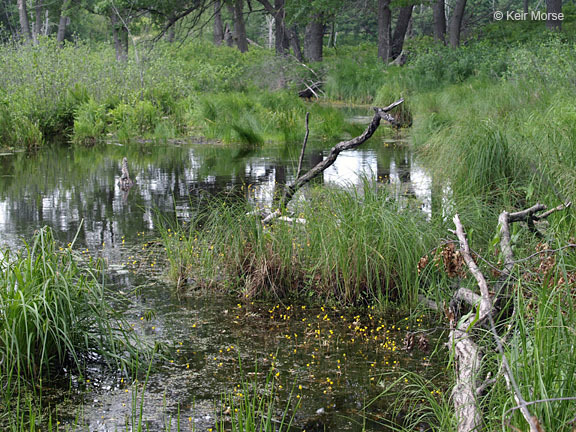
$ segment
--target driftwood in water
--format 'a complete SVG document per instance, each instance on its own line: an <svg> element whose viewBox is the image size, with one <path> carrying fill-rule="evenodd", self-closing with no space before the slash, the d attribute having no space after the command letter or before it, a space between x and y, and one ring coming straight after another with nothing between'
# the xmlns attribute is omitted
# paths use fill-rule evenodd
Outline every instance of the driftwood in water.
<svg viewBox="0 0 576 432"><path fill-rule="evenodd" d="M512 394L519 410L528 424L531 432L543 432L538 419L532 415L516 381L505 353L504 342L497 331L494 319L494 306L501 291L497 289L494 299L489 293L487 280L473 258L463 226L457 214L453 220L456 227L456 233L460 246L460 252L468 269L475 279L480 292L480 295L466 288L459 288L453 295L452 303L464 302L477 311L469 314L468 318L458 321L455 310L451 307L447 314L450 322L449 344L454 351L458 374L457 380L452 392L453 401L458 423L458 432L469 432L482 430L482 412L477 399L491 379L482 384L477 381L482 362L481 349L473 338L472 330L476 327L482 326L488 329L494 340L500 359L500 369L509 390ZM509 279L512 269L516 263L511 246L510 224L522 221L532 225L534 221L542 220L554 212L567 208L572 203L567 203L538 215L547 208L543 204L537 204L525 210L513 213L502 212L499 217L500 248L504 257L504 265L498 285ZM438 310L438 305L431 301L424 299L428 306Z"/></svg>
<svg viewBox="0 0 576 432"><path fill-rule="evenodd" d="M133 187L134 183L130 177L129 175L128 166L128 162L126 157L124 157L122 161L121 170L121 176L118 184L122 191L128 191Z"/></svg>

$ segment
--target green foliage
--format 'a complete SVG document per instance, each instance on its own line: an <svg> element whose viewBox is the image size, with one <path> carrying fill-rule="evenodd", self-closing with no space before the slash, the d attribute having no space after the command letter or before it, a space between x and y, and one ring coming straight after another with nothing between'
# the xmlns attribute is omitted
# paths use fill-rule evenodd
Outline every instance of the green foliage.
<svg viewBox="0 0 576 432"><path fill-rule="evenodd" d="M56 135L71 136L73 142L89 144L110 134L125 142L138 138L147 139L154 138L169 139L196 130L212 138L253 145L269 141L289 141L302 138L304 113L309 109L315 118L313 133L320 137L331 138L339 135L343 129L354 133L336 110L315 105L309 107L297 97L296 92L269 92L281 75L289 81L295 78L284 72L283 67L304 69L294 64L277 64L269 51L255 49L244 55L228 47L215 48L210 44L195 41L180 48L161 44L138 63L134 58L122 63L116 62L112 50L104 46L93 47L80 43L59 48L52 40L42 40L38 46L26 46L13 49L6 46L0 47L0 85L3 91L0 95L0 124L16 126L2 128L3 139L11 145L34 147Z"/></svg>
<svg viewBox="0 0 576 432"><path fill-rule="evenodd" d="M104 105L99 104L91 99L79 106L75 115L73 130L73 143L92 144L105 133L107 124L106 123L106 109Z"/></svg>
<svg viewBox="0 0 576 432"><path fill-rule="evenodd" d="M328 51L326 63L327 73L325 89L327 98L334 100L340 100L359 103L368 103L372 102L378 89L387 83L390 75L395 68L387 68L383 62L378 59L374 48L364 45L353 49L339 50L337 56L331 56Z"/></svg>
<svg viewBox="0 0 576 432"><path fill-rule="evenodd" d="M265 92L261 93L225 93L200 96L191 107L191 112L187 113L189 123L198 126L203 134L207 137L221 139L225 142L230 143L234 142L251 145L261 144L266 141L283 141L290 142L302 139L305 131L304 126L304 119L307 111L311 112L311 136L318 138L338 138L344 130L350 133L358 132L356 128L347 124L342 114L333 108L323 107L319 105L308 105L293 94L285 92L278 92L272 93Z"/></svg>
<svg viewBox="0 0 576 432"><path fill-rule="evenodd" d="M263 226L258 218L245 215L248 209L230 205L223 201L217 201L205 211L200 212L187 229L165 226L162 232L173 277L178 281L192 276L198 284L208 287L229 289L250 296L290 295L317 296L321 298L336 299L345 303L398 301L408 304L416 299L418 287L418 275L415 269L419 259L435 242L434 230L424 219L423 215L399 208L382 189L366 182L361 190L315 190L313 200L297 203L296 213L306 220L305 224L287 224L280 221L269 227Z"/></svg>
<svg viewBox="0 0 576 432"><path fill-rule="evenodd" d="M93 262L84 270L79 265L71 244L65 248L58 248L49 228L41 228L30 243L24 243L24 249L14 253L9 250L0 250L0 310L3 318L0 322L0 374L7 385L2 389L7 400L21 385L20 380L29 381L52 377L62 373L64 367L72 366L81 372L87 354L96 353L109 364L122 368L131 367L130 362L139 356L146 356L146 349L133 334L129 325L121 320L105 298L103 286L98 280L98 263Z"/></svg>

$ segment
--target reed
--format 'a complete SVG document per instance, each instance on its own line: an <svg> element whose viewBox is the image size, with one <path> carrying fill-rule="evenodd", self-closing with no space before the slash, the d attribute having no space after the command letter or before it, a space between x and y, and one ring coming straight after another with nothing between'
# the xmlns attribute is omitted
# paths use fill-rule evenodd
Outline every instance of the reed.
<svg viewBox="0 0 576 432"><path fill-rule="evenodd" d="M423 214L402 208L390 198L386 191L366 181L362 190L352 188L343 190L324 189L311 191L310 198L300 202L294 208L297 215L306 220L306 224L289 224L278 222L270 226L263 226L258 218L246 215L248 206L219 200L198 211L197 215L186 227L168 225L165 220L161 232L167 251L172 277L177 280L193 280L193 284L209 288L235 291L242 295L262 297L296 295L337 300L347 303L360 303L364 302L387 304L392 300L408 305L416 299L418 291L418 275L416 267L419 260L434 243L436 229L427 222Z"/></svg>
<svg viewBox="0 0 576 432"><path fill-rule="evenodd" d="M64 368L71 368L81 373L90 353L111 366L127 372L138 366L133 362L139 357L146 356L150 352L108 302L100 276L100 263L92 261L85 267L81 267L73 249L73 242L66 247L58 247L49 228L42 228L36 232L30 243L23 243L23 249L16 252L4 249L0 254L0 310L3 319L0 323L0 373L6 385L3 389L3 395L8 403L11 396L37 381L50 378L64 373Z"/></svg>

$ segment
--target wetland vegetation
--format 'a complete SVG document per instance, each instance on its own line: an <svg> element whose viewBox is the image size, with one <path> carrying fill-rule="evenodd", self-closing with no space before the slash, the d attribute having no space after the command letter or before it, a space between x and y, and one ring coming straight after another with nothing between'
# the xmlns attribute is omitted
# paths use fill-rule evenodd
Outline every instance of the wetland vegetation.
<svg viewBox="0 0 576 432"><path fill-rule="evenodd" d="M153 2L143 0L42 2L19 0L0 5L0 384L0 428L7 430L155 430L262 431L480 430L572 431L576 415L574 355L575 221L570 203L576 198L576 69L573 5L559 3L563 19L543 21L495 21L499 10L545 7L527 2L481 2L466 9L463 0L416 4L384 1L233 1ZM360 136L374 114L370 106L386 106L401 98L391 126L382 124L366 145L340 154L337 160L284 203L285 188L326 159L333 144ZM135 186L118 184L124 156ZM472 390L473 412L458 404ZM539 202L556 211L523 212ZM463 340L482 355L462 352ZM558 12L558 0L549 0L546 10Z"/></svg>

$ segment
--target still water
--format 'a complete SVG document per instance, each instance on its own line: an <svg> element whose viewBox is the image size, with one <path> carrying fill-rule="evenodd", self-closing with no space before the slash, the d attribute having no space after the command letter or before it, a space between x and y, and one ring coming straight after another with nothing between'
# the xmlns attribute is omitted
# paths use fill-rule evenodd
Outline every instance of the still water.
<svg viewBox="0 0 576 432"><path fill-rule="evenodd" d="M379 316L373 311L356 311L282 303L263 304L217 296L177 295L169 282L163 280L160 263L153 269L145 246L154 236L156 214L169 215L185 220L190 216L191 197L206 199L234 190L234 198L261 205L270 205L276 185L292 181L300 149L297 143L247 151L206 141L162 143L102 144L91 148L58 146L33 153L0 154L0 246L15 246L41 226L50 225L61 243L69 242L78 234L78 246L108 260L114 290L128 294L127 318L143 336L165 343L170 349L166 361L149 377L144 390L142 382L136 384L93 368L57 408L63 421L74 429L94 431L132 430L141 410L148 430L214 430L217 414L227 394L237 398L243 381L256 380L263 391L266 377L274 383L278 409L290 404L300 406L294 417L295 430L388 430L382 425L391 420L391 397L376 398L407 369L432 379L435 374L425 351L403 351L403 340L407 331L424 325L422 321L408 323L403 316ZM370 141L360 149L343 153L315 184L339 187L360 186L365 178L385 184L396 198L412 202L429 214L431 210L431 180L403 140L380 139ZM135 185L127 194L118 187L121 160L126 155ZM316 165L329 151L319 143L311 143L304 162L304 168ZM133 269L148 268L146 275Z"/></svg>

